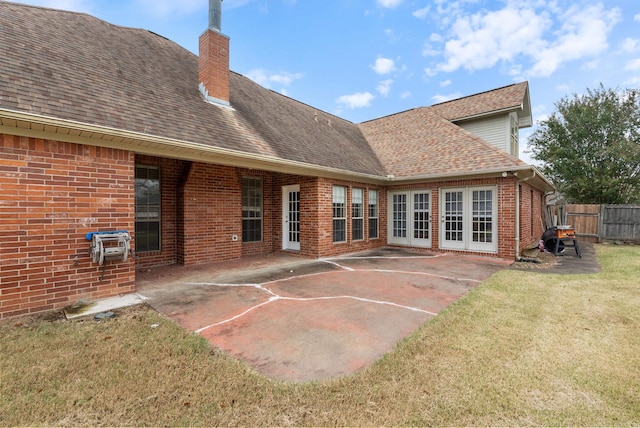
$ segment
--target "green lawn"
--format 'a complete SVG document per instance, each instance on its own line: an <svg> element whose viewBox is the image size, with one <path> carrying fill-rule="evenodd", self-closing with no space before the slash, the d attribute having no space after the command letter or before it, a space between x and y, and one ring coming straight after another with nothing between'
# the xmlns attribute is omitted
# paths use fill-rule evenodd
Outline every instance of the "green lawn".
<svg viewBox="0 0 640 428"><path fill-rule="evenodd" d="M142 307L123 310L115 320L99 323L40 318L0 322L0 426L29 425L173 425L367 425L492 425L575 425L583 426L640 425L640 247L596 246L603 270L600 274L564 276L518 271L500 271L399 344L397 348L371 367L352 376L330 381L304 384L287 384L267 380L225 354L210 349L199 336L185 331L152 310Z"/></svg>

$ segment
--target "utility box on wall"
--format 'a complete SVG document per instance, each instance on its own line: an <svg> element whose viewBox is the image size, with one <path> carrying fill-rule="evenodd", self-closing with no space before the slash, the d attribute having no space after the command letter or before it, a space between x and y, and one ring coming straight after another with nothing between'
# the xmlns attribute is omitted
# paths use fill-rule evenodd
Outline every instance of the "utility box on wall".
<svg viewBox="0 0 640 428"><path fill-rule="evenodd" d="M103 266L103 272L101 277L101 281L103 280L107 262L126 262L131 253L130 242L131 238L128 231L118 230L117 231L95 232L91 232L86 235L86 239L91 241L89 252L93 262Z"/></svg>

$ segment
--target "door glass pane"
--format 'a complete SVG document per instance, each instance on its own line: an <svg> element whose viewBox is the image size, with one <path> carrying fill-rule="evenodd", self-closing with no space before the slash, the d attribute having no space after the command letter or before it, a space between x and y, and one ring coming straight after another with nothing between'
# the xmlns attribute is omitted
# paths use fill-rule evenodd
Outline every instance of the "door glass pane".
<svg viewBox="0 0 640 428"><path fill-rule="evenodd" d="M493 208L492 206L493 190L483 190L481 191L473 191L472 194L473 207L472 218L472 238L473 242L489 243L493 242L493 232L492 228L493 222Z"/></svg>
<svg viewBox="0 0 640 428"><path fill-rule="evenodd" d="M289 192L289 199L288 203L289 219L288 226L289 242L300 242L300 194L299 190L294 192Z"/></svg>
<svg viewBox="0 0 640 428"><path fill-rule="evenodd" d="M458 191L454 192L445 192L445 210L444 215L445 221L444 223L445 239L449 241L463 241L463 191Z"/></svg>
<svg viewBox="0 0 640 428"><path fill-rule="evenodd" d="M407 238L407 194L394 194L393 197L393 228L392 232L394 237L399 238Z"/></svg>
<svg viewBox="0 0 640 428"><path fill-rule="evenodd" d="M414 196L414 223L413 227L414 231L414 238L419 239L429 239L430 221L430 193L416 193Z"/></svg>

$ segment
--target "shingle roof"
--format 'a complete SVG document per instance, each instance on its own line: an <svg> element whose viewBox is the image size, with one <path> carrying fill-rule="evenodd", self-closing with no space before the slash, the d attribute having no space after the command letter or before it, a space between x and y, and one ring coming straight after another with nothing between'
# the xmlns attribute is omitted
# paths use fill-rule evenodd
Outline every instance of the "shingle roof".
<svg viewBox="0 0 640 428"><path fill-rule="evenodd" d="M521 104L526 84L515 85L431 107L416 109L357 125L262 87L241 75L230 72L230 109L205 103L198 89L198 57L176 44L147 30L120 27L84 14L23 5L0 1L0 108L141 133L318 166L383 177L391 173L397 177L486 170L525 164L477 138L447 120Z"/></svg>
<svg viewBox="0 0 640 428"><path fill-rule="evenodd" d="M466 131L440 116L429 107L422 107L360 124L359 126L387 169L387 173L398 176L409 177L451 175L473 171L507 169L527 164Z"/></svg>
<svg viewBox="0 0 640 428"><path fill-rule="evenodd" d="M0 2L0 107L15 110L197 143L354 172L384 176L385 170L355 124L316 110L311 107L266 89L236 73L230 72L230 101L235 111L206 103L198 89L198 57L175 43L148 31L116 26L85 14Z"/></svg>
<svg viewBox="0 0 640 428"><path fill-rule="evenodd" d="M527 96L528 90L528 82L522 82L461 98L433 105L430 108L445 119L455 121L476 116L509 110L518 110L526 107L523 102Z"/></svg>

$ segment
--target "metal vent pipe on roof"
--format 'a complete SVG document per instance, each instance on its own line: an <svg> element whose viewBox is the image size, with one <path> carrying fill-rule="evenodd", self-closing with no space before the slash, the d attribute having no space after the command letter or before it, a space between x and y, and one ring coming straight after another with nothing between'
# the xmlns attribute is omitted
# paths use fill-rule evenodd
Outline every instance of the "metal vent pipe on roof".
<svg viewBox="0 0 640 428"><path fill-rule="evenodd" d="M209 0L209 29L217 32L221 32L221 26L222 4L222 0Z"/></svg>

